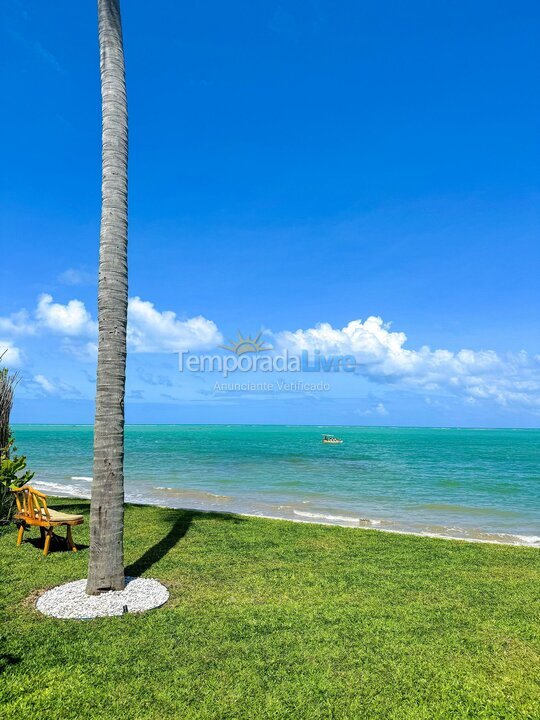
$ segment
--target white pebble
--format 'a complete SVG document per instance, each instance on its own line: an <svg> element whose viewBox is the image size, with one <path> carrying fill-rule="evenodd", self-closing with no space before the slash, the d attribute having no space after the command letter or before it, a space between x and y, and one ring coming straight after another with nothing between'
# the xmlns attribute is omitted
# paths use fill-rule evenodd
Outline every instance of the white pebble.
<svg viewBox="0 0 540 720"><path fill-rule="evenodd" d="M36 606L39 611L46 615L63 619L91 619L91 618L123 615L125 605L129 613L135 613L159 607L169 599L169 593L166 587L156 580L145 578L134 578L126 577L126 585L123 591L111 591L94 596L85 594L87 579L67 583L47 591L37 599Z"/></svg>

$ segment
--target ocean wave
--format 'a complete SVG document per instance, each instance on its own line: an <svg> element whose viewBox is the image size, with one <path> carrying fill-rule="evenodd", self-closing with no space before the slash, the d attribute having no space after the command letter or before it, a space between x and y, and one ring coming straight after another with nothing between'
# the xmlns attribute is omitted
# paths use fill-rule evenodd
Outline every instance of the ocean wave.
<svg viewBox="0 0 540 720"><path fill-rule="evenodd" d="M499 533L498 535L502 538L510 538L520 541L514 544L521 544L528 545L533 547L540 546L540 536L531 535L509 534Z"/></svg>
<svg viewBox="0 0 540 720"><path fill-rule="evenodd" d="M69 484L58 483L49 481L34 481L32 486L41 491L46 492L60 496L75 497L89 499L90 495L88 488Z"/></svg>
<svg viewBox="0 0 540 720"><path fill-rule="evenodd" d="M382 520L336 514L330 512L299 510L290 505L281 505L271 506L264 503L254 507L252 502L210 492L160 486L152 488L161 492L163 497L169 496L171 505L189 509L193 502L193 509L215 511L216 506L226 506L227 510L241 515L328 525L340 525L354 529L368 529L399 534L478 543L490 543L540 548L540 535L514 533L490 532L457 526L419 525L402 520ZM48 494L66 497L75 497L89 499L90 493L87 476L72 476L72 480L77 477L81 480L80 484L40 480L31 483L38 489ZM135 488L126 492L126 501L144 504L156 504L157 495L152 496Z"/></svg>
<svg viewBox="0 0 540 720"><path fill-rule="evenodd" d="M73 476L72 475L71 480L78 481L92 482L93 481L93 477L89 476Z"/></svg>
<svg viewBox="0 0 540 720"><path fill-rule="evenodd" d="M417 530L409 530L387 529L379 528L381 531L400 534L448 540L456 540L466 542L519 546L536 547L540 547L540 537L505 533L478 533L478 535L458 535L450 534L450 530L447 532L436 532Z"/></svg>
<svg viewBox="0 0 540 720"><path fill-rule="evenodd" d="M204 499L211 498L223 500L230 500L230 496L210 492L193 490L175 487L156 486L152 489L180 497L186 497Z"/></svg>
<svg viewBox="0 0 540 720"><path fill-rule="evenodd" d="M359 523L360 519L358 518L343 516L320 513L317 513L305 511L300 511L293 508L293 513L298 516L301 517L330 522L338 522Z"/></svg>

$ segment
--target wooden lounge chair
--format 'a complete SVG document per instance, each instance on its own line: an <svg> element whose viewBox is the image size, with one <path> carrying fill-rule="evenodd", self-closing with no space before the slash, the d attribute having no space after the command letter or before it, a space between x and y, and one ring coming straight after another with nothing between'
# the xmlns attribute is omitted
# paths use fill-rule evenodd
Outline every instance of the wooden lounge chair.
<svg viewBox="0 0 540 720"><path fill-rule="evenodd" d="M84 523L83 515L68 514L48 508L46 500L47 496L30 486L25 486L21 488L12 488L17 506L17 512L14 516L14 520L20 523L17 541L17 546L21 546L25 526L39 526L44 545L43 556L48 555L50 544L54 529L63 525L67 526L66 537L68 547L74 552L78 551L72 539L71 527Z"/></svg>

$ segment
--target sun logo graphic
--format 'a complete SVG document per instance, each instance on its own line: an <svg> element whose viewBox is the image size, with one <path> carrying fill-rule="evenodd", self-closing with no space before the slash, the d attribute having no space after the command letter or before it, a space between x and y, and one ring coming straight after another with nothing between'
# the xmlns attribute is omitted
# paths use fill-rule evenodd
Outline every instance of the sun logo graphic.
<svg viewBox="0 0 540 720"><path fill-rule="evenodd" d="M248 336L244 337L240 331L238 331L238 337L237 341L229 340L230 345L221 345L220 347L229 351L239 356L248 353L257 353L265 351L272 350L272 346L265 345L264 339L262 342L261 339L262 332L261 330L255 338Z"/></svg>

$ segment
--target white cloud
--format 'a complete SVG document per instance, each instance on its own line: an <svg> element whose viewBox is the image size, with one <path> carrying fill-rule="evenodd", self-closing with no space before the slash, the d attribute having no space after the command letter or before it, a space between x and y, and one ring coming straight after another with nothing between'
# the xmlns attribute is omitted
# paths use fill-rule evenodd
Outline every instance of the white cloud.
<svg viewBox="0 0 540 720"><path fill-rule="evenodd" d="M93 335L97 332L97 322L93 320L90 314L86 309L84 303L75 299L71 300L65 305L53 302L52 296L48 294L44 294L39 297L36 313L36 317L40 324L56 333L70 336Z"/></svg>
<svg viewBox="0 0 540 720"><path fill-rule="evenodd" d="M359 409L355 410L355 414L363 416L373 416L371 415L387 416L389 413L385 406L383 402L378 402L368 409L363 410Z"/></svg>
<svg viewBox="0 0 540 720"><path fill-rule="evenodd" d="M540 413L540 356L533 356L525 352L500 354L492 350L463 349L456 352L424 346L418 349L408 349L406 333L394 331L380 317L370 316L365 321L353 320L340 329L324 322L311 328L272 334L276 351L287 349L291 352L319 350L323 354L354 355L358 363L356 373L374 382L419 392L426 397L454 396L471 405L492 402L509 409L520 407ZM7 339L0 343L0 348L9 348L5 363L15 367L21 363L21 351L9 336L32 334L46 329L63 336L61 347L79 360L95 362L97 354L97 323L81 301L73 299L65 304L54 302L51 294L40 295L34 316L23 310L0 320L0 330ZM201 316L181 320L172 310L160 311L150 302L134 296L128 304L128 344L130 351L136 353L193 351L210 350L222 343L223 338L214 322ZM369 409L371 414L385 415L387 409L382 403Z"/></svg>
<svg viewBox="0 0 540 720"><path fill-rule="evenodd" d="M51 395L65 399L81 398L82 394L81 391L59 378L50 378L42 374L35 374L31 380L25 380L23 377L22 384L31 397L42 397L45 395Z"/></svg>
<svg viewBox="0 0 540 720"><path fill-rule="evenodd" d="M20 366L22 361L22 353L19 347L15 346L10 340L0 339L0 366L5 367L12 368Z"/></svg>
<svg viewBox="0 0 540 720"><path fill-rule="evenodd" d="M56 389L55 385L47 378L43 374L39 374L34 376L34 380L47 394L51 394L55 393Z"/></svg>
<svg viewBox="0 0 540 720"><path fill-rule="evenodd" d="M405 333L390 331L390 323L384 323L380 317L370 316L363 323L360 319L352 321L342 329L334 328L326 322L305 330L301 329L294 332L286 331L274 335L277 346L294 352L319 350L324 354L354 355L358 361L357 372L375 382L397 385L425 393L440 392L458 395L470 402L477 400L491 400L504 407L520 406L540 411L540 356L531 356L524 351L514 354L501 355L491 350L476 351L465 349L455 352L443 349L432 350L426 345L415 351L404 347L407 340Z"/></svg>
<svg viewBox="0 0 540 720"><path fill-rule="evenodd" d="M173 311L158 311L152 303L135 296L128 301L128 341L130 350L137 353L158 352L175 352L187 350L195 351L214 348L224 340L215 323L201 316L180 320ZM82 301L73 298L65 304L55 302L51 294L42 294L38 299L37 307L32 317L25 309L0 319L0 331L4 331L6 336L15 335L33 335L46 329L64 337L62 343L62 349L82 361L95 361L97 354L97 343L94 339L83 343L82 338L96 338L98 325ZM11 354L12 362L17 356L17 349L12 349ZM6 340L5 345L12 344L12 340Z"/></svg>
<svg viewBox="0 0 540 720"><path fill-rule="evenodd" d="M65 304L55 302L50 294L41 294L34 312L31 316L25 308L7 317L0 317L0 331L10 335L34 335L41 329L51 330L58 334L68 336L94 336L97 332L97 322L93 320L89 312L82 301L75 299L70 300Z"/></svg>
<svg viewBox="0 0 540 720"><path fill-rule="evenodd" d="M0 317L0 331L11 335L34 334L35 332L35 326L26 310L24 309L12 314L8 317Z"/></svg>
<svg viewBox="0 0 540 720"><path fill-rule="evenodd" d="M214 348L224 340L214 322L200 316L195 317L185 320L179 320L173 311L158 311L151 302L141 300L138 296L130 299L128 307L128 341L132 349L136 352L175 352L189 350L201 350Z"/></svg>
<svg viewBox="0 0 540 720"><path fill-rule="evenodd" d="M58 275L58 281L64 284L72 286L79 285L87 285L97 281L97 275L85 269L69 268Z"/></svg>
<svg viewBox="0 0 540 720"><path fill-rule="evenodd" d="M97 342L92 341L86 342L79 342L75 341L71 338L64 338L62 341L61 346L64 351L82 362L95 363L97 359L97 352L98 346Z"/></svg>

